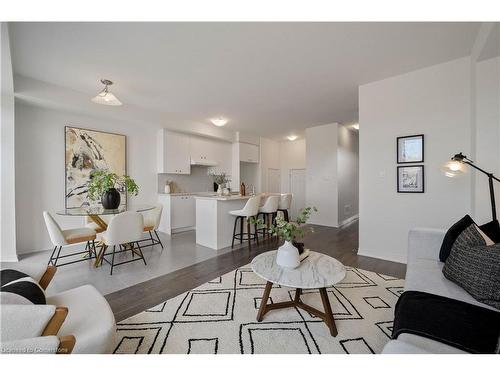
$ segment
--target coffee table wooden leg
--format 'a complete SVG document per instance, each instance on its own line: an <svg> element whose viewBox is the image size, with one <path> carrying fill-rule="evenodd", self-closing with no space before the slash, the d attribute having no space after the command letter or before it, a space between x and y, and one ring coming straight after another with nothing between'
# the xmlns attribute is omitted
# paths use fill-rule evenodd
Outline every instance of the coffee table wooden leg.
<svg viewBox="0 0 500 375"><path fill-rule="evenodd" d="M300 297L302 292L302 289L298 288L297 287L295 294L294 303L298 303L300 301Z"/></svg>
<svg viewBox="0 0 500 375"><path fill-rule="evenodd" d="M267 281L263 296L261 301L259 310L257 316L257 321L260 322L262 321L263 317L267 311L267 303L272 287L273 283L269 281Z"/></svg>
<svg viewBox="0 0 500 375"><path fill-rule="evenodd" d="M326 289L327 288L320 288L319 290L324 309L324 320L330 331L331 335L335 337L338 334L337 329L335 324L331 307Z"/></svg>

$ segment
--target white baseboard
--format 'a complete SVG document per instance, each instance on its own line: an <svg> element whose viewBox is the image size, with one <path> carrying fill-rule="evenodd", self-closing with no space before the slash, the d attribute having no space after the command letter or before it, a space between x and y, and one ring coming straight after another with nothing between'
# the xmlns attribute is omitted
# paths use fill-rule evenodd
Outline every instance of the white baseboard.
<svg viewBox="0 0 500 375"><path fill-rule="evenodd" d="M407 259L400 256L396 256L393 254L376 253L376 254L372 251L367 251L362 249L358 249L357 254L357 255L384 260L394 262L405 264L407 263Z"/></svg>
<svg viewBox="0 0 500 375"><path fill-rule="evenodd" d="M339 227L345 226L346 225L354 221L359 219L359 214L356 214L346 219L339 223Z"/></svg>

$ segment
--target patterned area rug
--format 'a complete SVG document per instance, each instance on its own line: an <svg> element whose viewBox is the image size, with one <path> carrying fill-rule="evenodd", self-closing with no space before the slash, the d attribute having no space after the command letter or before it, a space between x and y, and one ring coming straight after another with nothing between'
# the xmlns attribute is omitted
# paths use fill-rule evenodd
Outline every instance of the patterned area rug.
<svg viewBox="0 0 500 375"><path fill-rule="evenodd" d="M296 308L281 309L268 312L261 323L256 322L256 317L266 282L253 273L249 264L145 311L118 323L115 353L213 353L237 354L308 353L379 353L390 338L395 304L403 289L404 280L367 271L348 267L346 278L334 287L327 289L338 332L338 337L332 337L323 321L307 312ZM274 285L271 294L272 302L292 300L295 290ZM323 311L318 290L304 290L301 300Z"/></svg>

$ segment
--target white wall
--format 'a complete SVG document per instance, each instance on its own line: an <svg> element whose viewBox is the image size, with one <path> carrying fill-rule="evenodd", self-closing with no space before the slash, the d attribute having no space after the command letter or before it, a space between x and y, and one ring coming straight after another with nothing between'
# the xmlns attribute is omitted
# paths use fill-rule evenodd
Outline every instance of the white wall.
<svg viewBox="0 0 500 375"><path fill-rule="evenodd" d="M1 55L0 68L1 72L0 79L1 92L0 103L0 165L1 169L0 182L0 261L17 261L16 251L15 202L15 105L14 96L13 75L11 59L9 35L7 23L3 22L0 25L0 39Z"/></svg>
<svg viewBox="0 0 500 375"><path fill-rule="evenodd" d="M119 121L105 120L35 107L17 102L16 107L16 204L17 242L18 253L45 250L51 247L42 216L42 210L53 212L64 208L64 127L67 125L125 134L127 138L127 171L137 182L140 188L139 196L130 198L132 203L155 203L157 199L156 146L157 128L142 126L138 124ZM83 224L83 219L56 215L56 220L64 227L77 226Z"/></svg>
<svg viewBox="0 0 500 375"><path fill-rule="evenodd" d="M315 224L336 227L338 226L338 192L337 169L337 155L338 123L306 128L306 206L314 206L318 208L318 212L313 215L309 222Z"/></svg>
<svg viewBox="0 0 500 375"><path fill-rule="evenodd" d="M486 60L480 61L475 64L475 92L476 106L475 110L476 120L476 154L474 158L477 165L484 169L493 173L497 176L500 176L500 156L499 152L500 148L500 56ZM476 172L474 177L475 181L475 198L474 200L475 208L474 212L477 223L484 223L491 220L491 206L489 198L489 192L488 179L484 174ZM500 212L500 183L494 182L497 200L497 216Z"/></svg>
<svg viewBox="0 0 500 375"><path fill-rule="evenodd" d="M440 171L441 165L459 150L466 154L471 150L470 100L470 58L463 58L359 87L360 152L360 243L359 254L396 261L406 262L407 236L409 229L416 227L446 228L471 210L470 175L455 180L445 177ZM396 192L396 136L425 134L425 194L405 194Z"/></svg>
<svg viewBox="0 0 500 375"><path fill-rule="evenodd" d="M260 137L260 171L259 192L268 192L268 168L276 169L280 169L280 151L279 142L274 141L270 139Z"/></svg>
<svg viewBox="0 0 500 375"><path fill-rule="evenodd" d="M280 142L279 146L280 152L281 185L281 193L290 193L290 169L306 169L306 143L305 139L300 139L300 140Z"/></svg>
<svg viewBox="0 0 500 375"><path fill-rule="evenodd" d="M347 223L358 217L359 185L359 142L358 131L346 126L338 126L338 214L339 226Z"/></svg>

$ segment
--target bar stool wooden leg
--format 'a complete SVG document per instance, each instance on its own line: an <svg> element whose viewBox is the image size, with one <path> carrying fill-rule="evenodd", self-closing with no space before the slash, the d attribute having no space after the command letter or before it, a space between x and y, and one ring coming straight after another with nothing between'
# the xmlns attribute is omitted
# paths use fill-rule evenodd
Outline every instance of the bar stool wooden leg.
<svg viewBox="0 0 500 375"><path fill-rule="evenodd" d="M248 245L250 251L251 248L251 227L250 222L248 217L247 219L247 229Z"/></svg>
<svg viewBox="0 0 500 375"><path fill-rule="evenodd" d="M234 248L234 244L236 232L237 223L238 221L238 217L236 217L234 223L233 232L232 243L231 248Z"/></svg>

